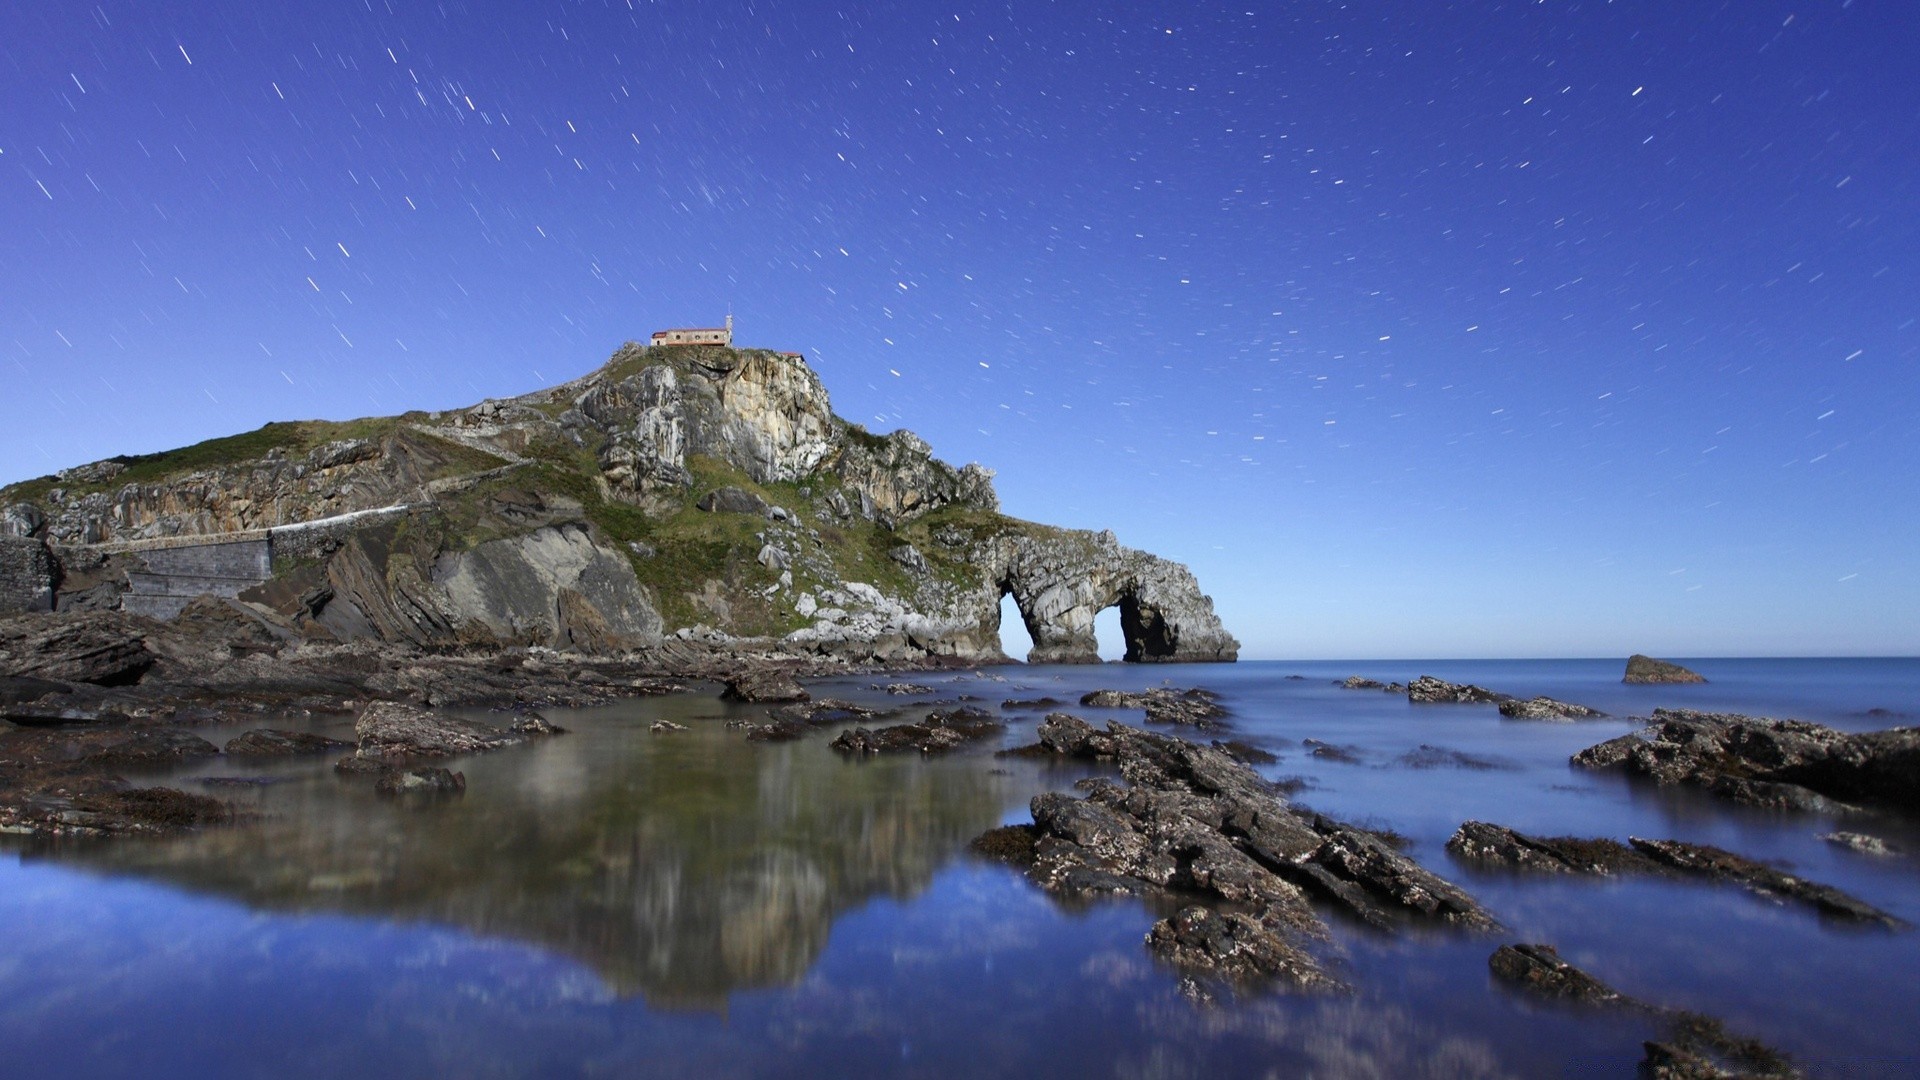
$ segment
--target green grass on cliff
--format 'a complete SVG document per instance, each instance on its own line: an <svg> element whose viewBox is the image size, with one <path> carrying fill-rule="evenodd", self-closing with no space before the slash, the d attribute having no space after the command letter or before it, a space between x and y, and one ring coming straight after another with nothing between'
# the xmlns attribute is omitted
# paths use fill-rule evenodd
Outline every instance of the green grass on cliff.
<svg viewBox="0 0 1920 1080"><path fill-rule="evenodd" d="M254 431L212 439L176 449L147 454L121 455L105 459L124 468L105 480L63 481L59 476L45 476L0 489L0 501L34 501L59 487L74 495L117 490L131 484L151 484L191 474L259 462L276 449L287 456L299 456L327 443L356 439L377 441L427 418L424 412L394 417L369 418L346 421L286 421L269 423ZM481 471L507 464L497 456L418 430L411 430L407 437L421 441L446 463L432 478Z"/></svg>

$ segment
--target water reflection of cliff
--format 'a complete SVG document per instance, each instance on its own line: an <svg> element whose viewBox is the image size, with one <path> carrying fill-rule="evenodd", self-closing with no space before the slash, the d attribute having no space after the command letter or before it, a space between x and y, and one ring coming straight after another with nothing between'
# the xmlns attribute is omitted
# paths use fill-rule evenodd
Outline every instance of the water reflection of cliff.
<svg viewBox="0 0 1920 1080"><path fill-rule="evenodd" d="M266 823L159 843L106 845L69 856L104 869L138 872L274 908L346 912L443 922L560 951L592 965L615 989L667 1004L718 1005L731 990L797 981L818 955L836 916L877 895L902 896L918 889L973 836L997 823L1010 789L977 758L845 761L818 739L782 746L751 746L709 718L685 733L652 737L638 718L590 720L564 739L458 763L470 784L464 799L413 808L379 800L361 785L340 782L318 762L259 796Z"/></svg>

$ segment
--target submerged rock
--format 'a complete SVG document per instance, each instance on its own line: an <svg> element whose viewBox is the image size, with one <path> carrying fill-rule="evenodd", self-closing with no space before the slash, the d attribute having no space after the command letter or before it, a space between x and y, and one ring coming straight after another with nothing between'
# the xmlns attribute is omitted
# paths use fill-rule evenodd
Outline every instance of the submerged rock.
<svg viewBox="0 0 1920 1080"><path fill-rule="evenodd" d="M1622 682L1630 684L1682 684L1705 683L1705 678L1682 666L1636 653L1628 659Z"/></svg>
<svg viewBox="0 0 1920 1080"><path fill-rule="evenodd" d="M218 755L219 748L200 736L177 728L159 727L146 727L129 730L124 735L85 753L84 760L90 764L116 767L129 766L150 766L180 762L190 758Z"/></svg>
<svg viewBox="0 0 1920 1080"><path fill-rule="evenodd" d="M394 763L487 751L526 742L528 735L396 702L375 702L365 708L355 726L358 743L356 757Z"/></svg>
<svg viewBox="0 0 1920 1080"><path fill-rule="evenodd" d="M766 723L740 722L747 730L746 740L752 742L781 742L797 740L817 728L853 723L883 715L881 711L839 699L823 699L784 706L774 710Z"/></svg>
<svg viewBox="0 0 1920 1080"><path fill-rule="evenodd" d="M438 796L462 794L466 788L464 773L453 772L443 767L424 767L408 770L392 769L382 774L375 783L375 792L388 796Z"/></svg>
<svg viewBox="0 0 1920 1080"><path fill-rule="evenodd" d="M1809 722L1658 709L1649 728L1589 747L1572 756L1572 764L1587 768L1621 768L1662 785L1685 784L1702 787L1722 797L1751 804L1797 809L1842 810L1829 800L1875 804L1920 813L1920 728L1896 728L1854 735Z"/></svg>
<svg viewBox="0 0 1920 1080"><path fill-rule="evenodd" d="M1585 706L1560 701L1544 696L1538 696L1527 700L1511 699L1499 703L1499 711L1502 716L1513 719L1554 722L1562 722L1575 719L1605 718L1607 714Z"/></svg>
<svg viewBox="0 0 1920 1080"><path fill-rule="evenodd" d="M352 747L353 743L306 732L271 729L256 729L235 737L225 744L224 751L228 756L286 756L325 752Z"/></svg>
<svg viewBox="0 0 1920 1080"><path fill-rule="evenodd" d="M1005 723L981 710L965 707L953 710L932 712L924 720L871 730L859 726L844 731L830 743L832 749L851 754L878 754L914 751L929 755L949 752L967 743L997 735L1005 729Z"/></svg>
<svg viewBox="0 0 1920 1080"><path fill-rule="evenodd" d="M1446 843L1449 850L1462 858L1534 871L1604 875L1634 873L1704 878L1715 882L1735 884L1761 896L1793 901L1816 909L1822 916L1901 929L1905 922L1831 886L1807 880L1713 846L1674 841L1630 837L1626 846L1606 838L1533 837L1490 823L1468 821Z"/></svg>
<svg viewBox="0 0 1920 1080"><path fill-rule="evenodd" d="M1489 968L1496 977L1532 996L1595 1006L1617 1006L1638 1004L1562 958L1552 946L1541 944L1502 945L1489 959Z"/></svg>
<svg viewBox="0 0 1920 1080"><path fill-rule="evenodd" d="M1218 703L1218 695L1205 689L1150 688L1142 691L1097 690L1082 696L1079 704L1089 707L1116 708L1139 708L1145 711L1148 722L1207 728L1222 726L1220 720L1228 714Z"/></svg>
<svg viewBox="0 0 1920 1080"><path fill-rule="evenodd" d="M1248 915L1234 911L1222 912L1194 904L1155 924L1146 937L1148 949L1155 955L1181 968L1207 971L1239 984L1281 982L1305 990L1344 990L1348 988L1321 968L1317 960L1283 934Z"/></svg>

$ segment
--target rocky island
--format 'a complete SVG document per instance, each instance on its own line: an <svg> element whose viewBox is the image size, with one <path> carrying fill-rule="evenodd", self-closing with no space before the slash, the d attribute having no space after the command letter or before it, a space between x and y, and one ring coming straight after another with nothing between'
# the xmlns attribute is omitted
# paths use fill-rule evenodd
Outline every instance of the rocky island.
<svg viewBox="0 0 1920 1080"><path fill-rule="evenodd" d="M1094 662L1094 615L1118 607L1129 661L1232 661L1238 648L1186 567L1121 545L1112 534L1054 528L1001 515L989 469L946 465L911 431L877 435L834 415L823 383L798 355L723 347L626 345L598 370L560 386L451 411L352 421L283 423L166 453L117 457L0 489L0 613L118 611L176 621L195 596L211 595L278 644L370 644L439 651L539 646L601 655L688 644L744 655L883 663L999 661L1000 599L1011 594L1033 639L1033 662Z"/></svg>

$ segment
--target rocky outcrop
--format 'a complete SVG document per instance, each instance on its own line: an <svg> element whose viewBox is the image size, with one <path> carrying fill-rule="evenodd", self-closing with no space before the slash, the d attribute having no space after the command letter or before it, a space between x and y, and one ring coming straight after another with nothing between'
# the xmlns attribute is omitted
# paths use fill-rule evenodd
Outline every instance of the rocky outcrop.
<svg viewBox="0 0 1920 1080"><path fill-rule="evenodd" d="M1617 1006L1635 1004L1619 992L1561 958L1553 946L1541 944L1502 945L1489 959L1489 969L1495 977L1531 996L1552 1000L1574 1002L1589 1006Z"/></svg>
<svg viewBox="0 0 1920 1080"><path fill-rule="evenodd" d="M528 735L395 702L376 702L367 706L355 724L355 732L358 742L355 756L360 759L394 765L492 750L527 742Z"/></svg>
<svg viewBox="0 0 1920 1080"><path fill-rule="evenodd" d="M1854 734L1803 721L1752 718L1739 715L1662 709L1654 711L1651 727L1595 745L1572 756L1572 763L1585 768L1619 768L1662 785L1685 784L1704 788L1724 798L1753 805L1820 811L1838 811L1853 803L1868 803L1920 814L1920 728L1897 728Z"/></svg>
<svg viewBox="0 0 1920 1080"><path fill-rule="evenodd" d="M1502 703L1512 700L1510 696L1470 684L1453 684L1434 677L1422 675L1408 685L1408 700L1417 703Z"/></svg>
<svg viewBox="0 0 1920 1080"><path fill-rule="evenodd" d="M787 671L774 668L756 668L739 672L726 679L721 696L723 700L757 703L807 702L811 696Z"/></svg>
<svg viewBox="0 0 1920 1080"><path fill-rule="evenodd" d="M1630 684L1681 684L1706 683L1705 678L1682 666L1636 653L1628 659L1622 682Z"/></svg>
<svg viewBox="0 0 1920 1080"><path fill-rule="evenodd" d="M542 528L526 535L484 543L470 551L444 554L435 562L431 581L442 593L454 633L469 638L480 636L507 643L542 644L585 651L617 651L660 640L663 622L644 593L627 558L596 543L585 525L572 524Z"/></svg>
<svg viewBox="0 0 1920 1080"><path fill-rule="evenodd" d="M39 619L14 619L0 624L0 675L109 686L136 684L158 660L139 629L118 616L91 612L47 616Z"/></svg>

